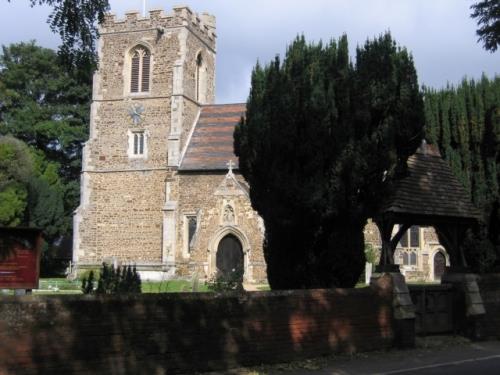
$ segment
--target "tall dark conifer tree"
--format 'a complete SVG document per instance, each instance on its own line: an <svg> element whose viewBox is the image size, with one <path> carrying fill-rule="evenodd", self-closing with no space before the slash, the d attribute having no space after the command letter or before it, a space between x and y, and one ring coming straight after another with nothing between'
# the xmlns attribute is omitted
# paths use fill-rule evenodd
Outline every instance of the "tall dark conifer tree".
<svg viewBox="0 0 500 375"><path fill-rule="evenodd" d="M264 67L257 65L252 75L252 86L247 104L247 115L235 131L235 150L240 159L240 170L250 185L250 195L253 206L264 219L266 230L265 252L269 281L273 289L325 287L349 287L355 284L364 266L364 249L363 230L367 217L373 214L392 178L399 172L404 173L405 160L416 149L422 137L423 105L412 60L407 51L398 47L388 33L358 48L356 65L350 64L346 36L326 44L308 44L303 37L297 38L288 49L283 62L278 58Z"/></svg>
<svg viewBox="0 0 500 375"><path fill-rule="evenodd" d="M491 80L484 76L480 81L465 80L457 87L448 87L439 91L427 89L425 93L426 135L429 141L438 145L444 158L448 161L454 173L468 191L474 204L482 210L483 217L480 229L469 241L466 254L468 262L477 271L484 272L500 266L500 214L499 210L500 198L499 186L500 182L500 76Z"/></svg>

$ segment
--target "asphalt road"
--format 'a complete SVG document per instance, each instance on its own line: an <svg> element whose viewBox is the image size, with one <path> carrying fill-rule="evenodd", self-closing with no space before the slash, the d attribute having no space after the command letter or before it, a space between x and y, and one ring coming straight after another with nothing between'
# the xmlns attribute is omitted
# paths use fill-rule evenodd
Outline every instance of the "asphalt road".
<svg viewBox="0 0 500 375"><path fill-rule="evenodd" d="M491 357L469 359L452 362L423 366L417 368L400 370L382 373L385 375L420 375L424 374L429 375L439 374L468 375L472 374L483 375L496 375L500 374L500 355L490 356Z"/></svg>
<svg viewBox="0 0 500 375"><path fill-rule="evenodd" d="M295 375L402 375L444 374L461 375L500 375L500 341L475 342L466 342L451 338L430 338L428 342L415 349L407 350L395 350L384 352L368 353L350 358L338 358L330 360L325 365L313 370L299 369L294 369L290 371L275 371L271 369L264 372L270 374Z"/></svg>

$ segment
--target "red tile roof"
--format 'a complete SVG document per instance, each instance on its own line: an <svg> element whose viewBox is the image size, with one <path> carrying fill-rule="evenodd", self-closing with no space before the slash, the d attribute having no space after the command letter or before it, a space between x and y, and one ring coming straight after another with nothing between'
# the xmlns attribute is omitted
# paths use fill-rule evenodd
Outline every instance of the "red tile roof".
<svg viewBox="0 0 500 375"><path fill-rule="evenodd" d="M224 105L207 105L202 107L200 117L196 124L185 153L178 170L185 171L216 170L227 170L229 160L233 160L233 169L238 169L238 158L234 155L233 142L233 136L234 128L245 114L246 104L226 104Z"/></svg>

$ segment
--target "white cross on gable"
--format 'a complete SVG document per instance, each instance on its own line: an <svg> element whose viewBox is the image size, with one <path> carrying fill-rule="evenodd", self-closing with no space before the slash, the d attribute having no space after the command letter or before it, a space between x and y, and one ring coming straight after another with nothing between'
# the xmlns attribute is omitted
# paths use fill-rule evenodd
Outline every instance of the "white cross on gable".
<svg viewBox="0 0 500 375"><path fill-rule="evenodd" d="M230 161L226 164L228 167L228 174L232 174L233 172L233 170L234 164L232 160L228 160Z"/></svg>
<svg viewBox="0 0 500 375"><path fill-rule="evenodd" d="M142 9L142 13L143 17L146 17L146 0L142 0L143 5Z"/></svg>

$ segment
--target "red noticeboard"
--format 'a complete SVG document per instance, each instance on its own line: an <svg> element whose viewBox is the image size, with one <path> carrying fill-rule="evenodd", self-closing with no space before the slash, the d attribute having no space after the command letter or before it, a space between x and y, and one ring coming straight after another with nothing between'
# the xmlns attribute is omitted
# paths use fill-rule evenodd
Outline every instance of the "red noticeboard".
<svg viewBox="0 0 500 375"><path fill-rule="evenodd" d="M42 238L39 230L28 228L0 228L0 289L38 289L41 242Z"/></svg>

